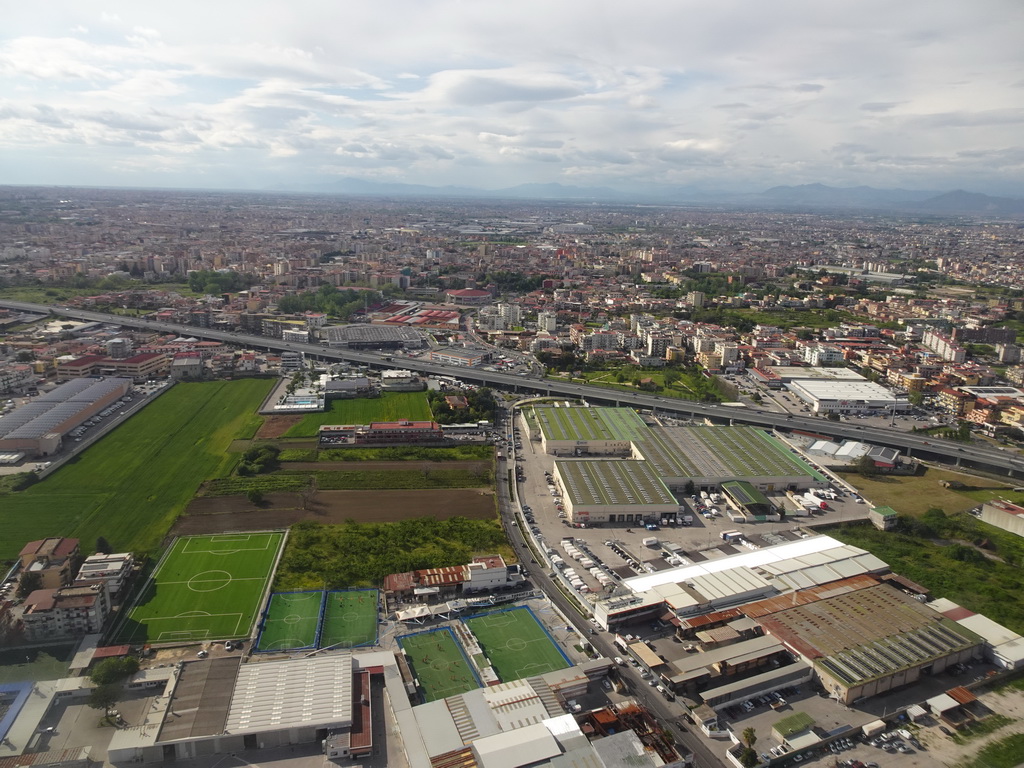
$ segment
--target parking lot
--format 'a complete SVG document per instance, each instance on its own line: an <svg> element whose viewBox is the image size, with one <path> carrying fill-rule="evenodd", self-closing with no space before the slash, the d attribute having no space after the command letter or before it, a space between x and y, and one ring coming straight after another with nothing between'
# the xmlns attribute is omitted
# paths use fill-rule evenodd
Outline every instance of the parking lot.
<svg viewBox="0 0 1024 768"><path fill-rule="evenodd" d="M521 502L529 508L526 520L533 534L558 551L561 539L572 536L605 566L623 577L672 566L663 558L671 556L664 546L679 547L683 553L712 549L725 544L723 532L738 530L748 536L763 534L784 539L793 536L793 531L802 527L850 521L867 517L868 505L857 501L835 477L833 487L846 494L827 502L829 508L775 522L735 523L724 514L724 505L718 504L718 516L704 517L697 511L697 503L687 497L678 499L692 519L690 526L670 525L651 532L638 524L616 523L584 528L570 527L558 508L561 498L551 494L550 478L556 458L543 453L539 443L522 439L525 433L517 419L515 433L520 438L514 451L518 476L522 478L518 485ZM600 593L603 587L587 570L576 568L578 574L592 591ZM791 510L795 505L781 494L772 494L772 502ZM655 537L657 545L645 546L643 541ZM630 568L629 560L640 564L640 568Z"/></svg>

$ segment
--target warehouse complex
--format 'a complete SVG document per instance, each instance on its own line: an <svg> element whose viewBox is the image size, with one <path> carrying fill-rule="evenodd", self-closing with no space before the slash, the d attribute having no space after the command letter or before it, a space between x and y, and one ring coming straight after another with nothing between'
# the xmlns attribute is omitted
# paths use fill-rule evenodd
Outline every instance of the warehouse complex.
<svg viewBox="0 0 1024 768"><path fill-rule="evenodd" d="M608 408L536 406L522 413L530 440L539 441L545 453L564 458L555 462L555 478L563 490L569 522L576 524L674 519L679 508L671 492L679 493L691 485L695 491L724 491L733 509L745 519L775 519L776 510L763 493L826 487L826 479L770 434L756 427L649 427L632 408ZM596 457L627 459L613 461Z"/></svg>
<svg viewBox="0 0 1024 768"><path fill-rule="evenodd" d="M600 600L593 607L597 622L615 632L636 622L656 619L674 625L677 638L701 652L676 651L670 656L654 654L643 643L619 643L623 649L648 667L669 691L697 699L715 711L816 677L831 697L848 705L916 682L921 678L1002 648L1011 668L1024 662L1024 643L977 620L958 621L931 608L906 591L904 582L887 574L888 565L870 553L821 535L629 578L622 583L629 593Z"/></svg>
<svg viewBox="0 0 1024 768"><path fill-rule="evenodd" d="M83 378L69 381L42 395L0 419L0 452L21 452L32 457L48 456L57 452L65 435L129 392L133 380L125 378Z"/></svg>

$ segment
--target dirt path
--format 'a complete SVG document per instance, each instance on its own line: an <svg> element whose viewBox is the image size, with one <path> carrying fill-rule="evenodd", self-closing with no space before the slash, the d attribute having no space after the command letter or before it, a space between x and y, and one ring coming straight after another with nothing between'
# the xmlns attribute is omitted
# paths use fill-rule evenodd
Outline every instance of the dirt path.
<svg viewBox="0 0 1024 768"><path fill-rule="evenodd" d="M420 461L329 461L327 462L283 462L280 468L292 471L357 471L361 472L410 470L421 471L444 470L465 470L476 473L486 472L491 466L489 462L481 461L454 461L448 462Z"/></svg>
<svg viewBox="0 0 1024 768"><path fill-rule="evenodd" d="M972 758L987 744L1001 740L1011 735L1024 732L1024 692L1016 690L1008 689L1003 693L986 693L979 697L982 702L996 713L1012 719L1015 721L987 735L969 740L964 745L957 744L951 739L940 732L937 725L921 729L919 738L928 749L928 754L932 760L948 766L952 766Z"/></svg>
<svg viewBox="0 0 1024 768"><path fill-rule="evenodd" d="M303 505L302 496L294 493L271 493L258 508L242 496L234 496L194 499L172 529L171 536L283 528L303 520L311 520L327 524L339 524L349 520L360 522L395 522L411 518L428 516L443 519L460 516L476 519L490 519L496 517L494 494L492 489L444 489L440 490L358 491L319 491Z"/></svg>
<svg viewBox="0 0 1024 768"><path fill-rule="evenodd" d="M256 435L256 439L272 439L280 437L289 429L300 422L303 418L301 415L294 414L290 415L271 415L266 417L262 425Z"/></svg>

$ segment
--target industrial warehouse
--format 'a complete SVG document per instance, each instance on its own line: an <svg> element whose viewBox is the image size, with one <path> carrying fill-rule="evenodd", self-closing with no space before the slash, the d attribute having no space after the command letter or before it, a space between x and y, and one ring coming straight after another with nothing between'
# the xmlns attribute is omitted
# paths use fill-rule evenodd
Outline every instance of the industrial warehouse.
<svg viewBox="0 0 1024 768"><path fill-rule="evenodd" d="M630 408L610 408L536 406L522 413L531 440L538 441L545 453L564 458L555 462L555 478L564 494L567 518L573 524L656 521L676 519L679 509L673 494L688 488L698 491L723 491L735 521L777 519L777 511L763 493L806 490L828 486L826 479L765 430L747 426L650 427ZM593 457L619 457L628 461L597 459Z"/></svg>
<svg viewBox="0 0 1024 768"><path fill-rule="evenodd" d="M915 683L922 677L986 656L1011 669L1024 663L1018 640L984 617L959 616L960 621L922 602L923 594L908 594L907 582L888 573L888 565L871 554L825 536L815 536L623 580L627 593L599 600L593 605L596 622L618 633L639 622L657 620L671 624L682 645L661 645L657 654L644 642L616 641L624 651L650 670L667 690L702 702L714 711L734 706L748 699L816 678L832 698L847 705Z"/></svg>
<svg viewBox="0 0 1024 768"><path fill-rule="evenodd" d="M59 451L64 436L127 394L132 385L132 380L125 378L83 378L69 381L42 395L0 419L0 452L18 452L32 457L49 456Z"/></svg>

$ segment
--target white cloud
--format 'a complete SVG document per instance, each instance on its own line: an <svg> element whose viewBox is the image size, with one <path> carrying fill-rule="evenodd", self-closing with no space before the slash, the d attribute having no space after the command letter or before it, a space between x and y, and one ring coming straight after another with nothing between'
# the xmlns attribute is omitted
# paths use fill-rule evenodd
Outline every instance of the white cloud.
<svg viewBox="0 0 1024 768"><path fill-rule="evenodd" d="M1021 84L1024 4L1011 0L910 0L895 5L881 0L781 0L766 5L739 0L637 0L629 4L598 4L585 0L462 3L457 0L386 0L373 4L341 4L326 0L254 10L236 0L158 4L110 0L102 13L70 0L56 0L44 6L21 6L0 31L0 151L18 148L23 174L35 164L40 178L101 183L96 169L115 168L142 184L160 184L163 173L204 181L258 178L261 161L307 180L319 173L366 173L419 183L500 186L527 181L680 183L698 178L720 186L818 181L904 185L925 180L940 187L974 186L994 178L1024 191Z"/></svg>

